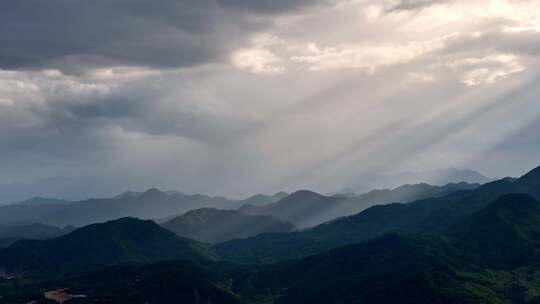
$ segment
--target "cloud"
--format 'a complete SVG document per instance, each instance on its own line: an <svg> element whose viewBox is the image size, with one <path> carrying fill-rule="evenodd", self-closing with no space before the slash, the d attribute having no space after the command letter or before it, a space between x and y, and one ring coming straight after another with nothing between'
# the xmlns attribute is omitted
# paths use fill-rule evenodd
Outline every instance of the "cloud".
<svg viewBox="0 0 540 304"><path fill-rule="evenodd" d="M374 171L419 171L442 167L470 167L494 176L518 173L526 168L513 163L502 165L506 147L496 146L513 134L535 134L533 121L540 113L537 107L540 59L540 33L535 29L538 1L376 1L364 0L314 1L250 1L236 0L164 1L157 4L140 0L83 0L25 1L6 0L0 3L0 158L0 185L19 181L42 190L53 180L81 180L73 183L53 182L56 189L89 183L99 184L88 195L156 186L163 188L234 196L306 188L329 192L341 188ZM525 159L532 164L540 152L538 145L526 145L519 141L507 141L518 146ZM492 148L498 150L483 158L477 156Z"/></svg>
<svg viewBox="0 0 540 304"><path fill-rule="evenodd" d="M233 63L237 68L250 70L253 74L279 74L284 72L284 67L278 65L280 60L275 54L268 50L259 48L254 49L243 49L238 51L233 54Z"/></svg>
<svg viewBox="0 0 540 304"><path fill-rule="evenodd" d="M516 56L511 54L495 54L480 58L463 58L449 63L449 66L460 73L460 77L462 82L469 86L472 86L482 84L491 84L500 79L508 76L512 74L524 71L526 68L521 64Z"/></svg>
<svg viewBox="0 0 540 304"><path fill-rule="evenodd" d="M314 43L308 44L304 55L298 56L293 56L291 59L295 62L308 64L311 71L319 71L333 69L360 69L364 70L368 73L372 74L380 67L406 63L416 59L430 52L443 48L445 38L437 38L433 40L418 42L411 42L402 45L396 44L366 45L356 45L340 47L332 47L320 48Z"/></svg>
<svg viewBox="0 0 540 304"><path fill-rule="evenodd" d="M270 25L272 15L285 14L319 4L317 1L273 1L269 2L234 0L162 1L158 4L141 0L105 0L87 1L81 0L29 1L5 0L0 5L0 19L2 23L0 30L0 69L57 69L73 74L90 67L129 66L140 66L160 68L189 67L216 62L226 62L231 52L254 32Z"/></svg>
<svg viewBox="0 0 540 304"><path fill-rule="evenodd" d="M412 72L408 74L408 77L414 82L431 83L435 81L436 81L435 77L432 75L425 73L420 73Z"/></svg>

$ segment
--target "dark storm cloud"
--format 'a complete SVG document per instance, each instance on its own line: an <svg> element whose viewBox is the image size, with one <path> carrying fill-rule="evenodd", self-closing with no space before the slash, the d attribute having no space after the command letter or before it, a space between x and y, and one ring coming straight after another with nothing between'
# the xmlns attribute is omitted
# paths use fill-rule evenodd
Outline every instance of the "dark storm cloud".
<svg viewBox="0 0 540 304"><path fill-rule="evenodd" d="M142 0L53 0L49 1L33 0L24 1L16 0L5 0L0 2L0 68L9 69L55 68L74 73L86 66L103 66L130 65L160 67L186 67L213 62L220 62L252 32L262 28L269 22L268 15L280 14L318 3L317 1L298 0L292 1L199 0L165 0L157 2Z"/></svg>

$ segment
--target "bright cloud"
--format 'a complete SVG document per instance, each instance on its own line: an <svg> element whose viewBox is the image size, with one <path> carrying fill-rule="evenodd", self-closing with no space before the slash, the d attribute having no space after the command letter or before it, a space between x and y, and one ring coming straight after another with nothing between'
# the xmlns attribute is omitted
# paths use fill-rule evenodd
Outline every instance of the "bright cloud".
<svg viewBox="0 0 540 304"><path fill-rule="evenodd" d="M516 56L511 54L495 54L480 58L463 58L450 63L449 66L461 73L459 76L462 82L469 86L473 86L481 84L491 84L498 80L506 77L515 73L521 72L525 70L525 68Z"/></svg>
<svg viewBox="0 0 540 304"><path fill-rule="evenodd" d="M233 56L233 63L237 68L247 70L255 74L277 74L282 73L285 71L284 67L278 65L280 59L274 54L270 51L265 49L245 49L236 52Z"/></svg>
<svg viewBox="0 0 540 304"><path fill-rule="evenodd" d="M334 47L320 48L314 43L309 43L305 51L306 55L298 56L294 56L291 58L294 62L308 64L310 70L314 71L318 71L334 69L361 69L366 71L367 73L372 74L380 67L406 63L416 59L427 53L443 48L444 44L443 39L435 39L435 40L424 42L414 42L403 45L394 45L390 44L382 45L356 45L340 47Z"/></svg>

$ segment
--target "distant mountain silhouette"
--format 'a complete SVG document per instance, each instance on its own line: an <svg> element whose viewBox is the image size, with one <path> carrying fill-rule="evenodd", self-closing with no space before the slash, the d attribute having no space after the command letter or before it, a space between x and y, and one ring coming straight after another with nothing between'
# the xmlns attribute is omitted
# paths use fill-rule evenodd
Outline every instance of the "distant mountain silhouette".
<svg viewBox="0 0 540 304"><path fill-rule="evenodd" d="M147 219L160 218L175 214L179 214L188 210L204 206L221 207L225 208L233 202L223 198L216 198L202 195L170 194L154 189L149 190L134 196L128 195L110 199L91 199L73 203L62 209L42 217L40 221L49 224L59 226L69 225L82 226L128 216Z"/></svg>
<svg viewBox="0 0 540 304"><path fill-rule="evenodd" d="M177 235L194 239L205 242L215 243L235 239L245 238L263 233L277 233L290 232L296 229L294 225L281 221L269 216L256 216L244 214L241 212L233 210L221 210L209 208L204 208L190 211L181 216L174 218L169 221L162 224L163 227L176 233Z"/></svg>
<svg viewBox="0 0 540 304"><path fill-rule="evenodd" d="M29 224L42 221L39 220L53 213L58 212L68 207L69 203L63 200L47 199L43 200L34 198L24 202L2 206L0 206L0 225L14 225ZM70 224L61 224L57 226L66 226Z"/></svg>
<svg viewBox="0 0 540 304"><path fill-rule="evenodd" d="M65 205L71 203L71 201L64 200L60 199L52 198L36 197L34 197L16 204L21 205L29 205L33 206L50 205Z"/></svg>
<svg viewBox="0 0 540 304"><path fill-rule="evenodd" d="M372 189L383 188L394 188L406 184L418 184L425 183L437 186L441 186L447 184L464 182L474 184L484 184L496 179L487 177L477 171L471 170L451 168L441 168L427 171L415 172L400 172L384 174L378 173L372 173L365 175L358 176L356 180L355 184L340 191L340 193L348 193L352 192L357 194L367 192Z"/></svg>
<svg viewBox="0 0 540 304"><path fill-rule="evenodd" d="M158 219L167 220L191 210L207 207L225 209L235 209L248 203L261 206L275 202L287 194L279 193L271 196L259 195L243 200L232 200L222 197L214 197L198 194L191 195L178 192L169 191L165 192L157 189L150 189L144 192L127 191L112 198L98 199L91 199L75 202L68 202L63 200L36 198L20 203L0 207L0 225L23 224L38 222L61 227L70 225L79 227L86 225L129 216L147 219Z"/></svg>
<svg viewBox="0 0 540 304"><path fill-rule="evenodd" d="M26 240L17 242L0 252L0 267L11 272L54 274L77 271L83 269L96 266L130 262L146 262L176 259L183 259L197 261L216 258L203 245L195 241L181 238L151 221L145 221L132 218L124 218L100 224L94 224L81 228L61 237L50 240Z"/></svg>
<svg viewBox="0 0 540 304"><path fill-rule="evenodd" d="M73 231L75 228L71 226L68 226L64 228L59 228L38 223L31 224L22 225L4 226L0 226L0 238L8 238L31 239L48 239L58 237Z"/></svg>

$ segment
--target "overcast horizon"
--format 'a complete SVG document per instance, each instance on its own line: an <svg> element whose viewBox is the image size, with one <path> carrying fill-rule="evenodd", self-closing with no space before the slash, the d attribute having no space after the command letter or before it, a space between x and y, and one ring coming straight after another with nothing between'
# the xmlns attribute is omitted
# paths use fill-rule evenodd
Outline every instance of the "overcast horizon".
<svg viewBox="0 0 540 304"><path fill-rule="evenodd" d="M165 0L157 3L140 0L3 0L0 9L0 189L23 183L36 188L59 187L58 195L88 197L156 187L162 189L236 197L306 188L325 193L360 185L371 176L449 168L476 170L489 177L519 176L540 164L540 1L480 0L476 1L424 0L288 0L266 1L228 0Z"/></svg>

